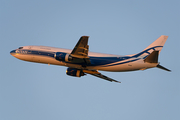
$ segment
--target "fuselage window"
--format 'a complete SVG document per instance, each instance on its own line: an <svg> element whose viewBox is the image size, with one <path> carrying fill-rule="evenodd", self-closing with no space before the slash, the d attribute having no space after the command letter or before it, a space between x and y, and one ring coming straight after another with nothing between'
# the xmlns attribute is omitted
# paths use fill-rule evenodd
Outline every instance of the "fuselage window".
<svg viewBox="0 0 180 120"><path fill-rule="evenodd" d="M23 49L23 47L19 47L18 49Z"/></svg>

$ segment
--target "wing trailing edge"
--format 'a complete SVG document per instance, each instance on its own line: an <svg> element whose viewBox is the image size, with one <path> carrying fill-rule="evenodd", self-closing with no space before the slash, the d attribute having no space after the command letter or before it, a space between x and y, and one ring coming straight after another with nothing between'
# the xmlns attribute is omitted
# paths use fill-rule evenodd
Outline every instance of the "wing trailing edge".
<svg viewBox="0 0 180 120"><path fill-rule="evenodd" d="M111 82L116 82L121 83L121 82L108 77L102 74L96 70L83 70L83 72L97 77L107 80Z"/></svg>

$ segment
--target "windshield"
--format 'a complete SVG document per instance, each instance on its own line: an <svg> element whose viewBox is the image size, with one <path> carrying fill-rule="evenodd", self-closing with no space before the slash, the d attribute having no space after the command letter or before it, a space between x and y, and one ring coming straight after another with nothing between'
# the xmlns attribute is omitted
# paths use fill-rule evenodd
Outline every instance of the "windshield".
<svg viewBox="0 0 180 120"><path fill-rule="evenodd" d="M19 47L18 49L23 49L23 47Z"/></svg>

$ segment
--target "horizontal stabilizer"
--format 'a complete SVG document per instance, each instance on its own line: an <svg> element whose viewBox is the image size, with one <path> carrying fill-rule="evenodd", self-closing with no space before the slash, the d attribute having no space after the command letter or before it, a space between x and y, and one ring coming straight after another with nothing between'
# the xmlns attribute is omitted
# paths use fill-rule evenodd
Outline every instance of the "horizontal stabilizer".
<svg viewBox="0 0 180 120"><path fill-rule="evenodd" d="M158 59L159 51L153 51L151 54L144 59L144 62L153 63L158 63Z"/></svg>
<svg viewBox="0 0 180 120"><path fill-rule="evenodd" d="M170 72L172 71L158 64L156 67Z"/></svg>

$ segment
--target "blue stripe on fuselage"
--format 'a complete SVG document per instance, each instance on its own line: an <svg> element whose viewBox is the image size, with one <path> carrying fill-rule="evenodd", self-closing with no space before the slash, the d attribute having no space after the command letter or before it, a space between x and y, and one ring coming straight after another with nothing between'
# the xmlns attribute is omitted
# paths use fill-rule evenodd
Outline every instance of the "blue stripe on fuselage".
<svg viewBox="0 0 180 120"><path fill-rule="evenodd" d="M111 64L117 62L119 62L130 58L132 57L127 57L129 56L125 57L90 57L90 58L91 65L89 66L93 66L104 65Z"/></svg>
<svg viewBox="0 0 180 120"><path fill-rule="evenodd" d="M137 58L139 57L145 53L149 54L147 55L143 58L144 60L148 55L150 55L149 49L150 50L155 50L155 48L160 47L164 47L162 46L155 46L153 47L152 47L141 52L130 57L129 56L123 57L118 57L120 58L116 57L95 57L95 59L91 59L91 58L90 56L90 60L92 64L91 66L101 65L105 65L102 67L113 66L123 64L132 62L136 61L140 59L142 59L142 58ZM127 59L132 59L128 61L122 62L119 61L127 60ZM117 62L121 62L120 63L115 63ZM135 58L133 59L130 58ZM112 64L113 63L115 64Z"/></svg>

